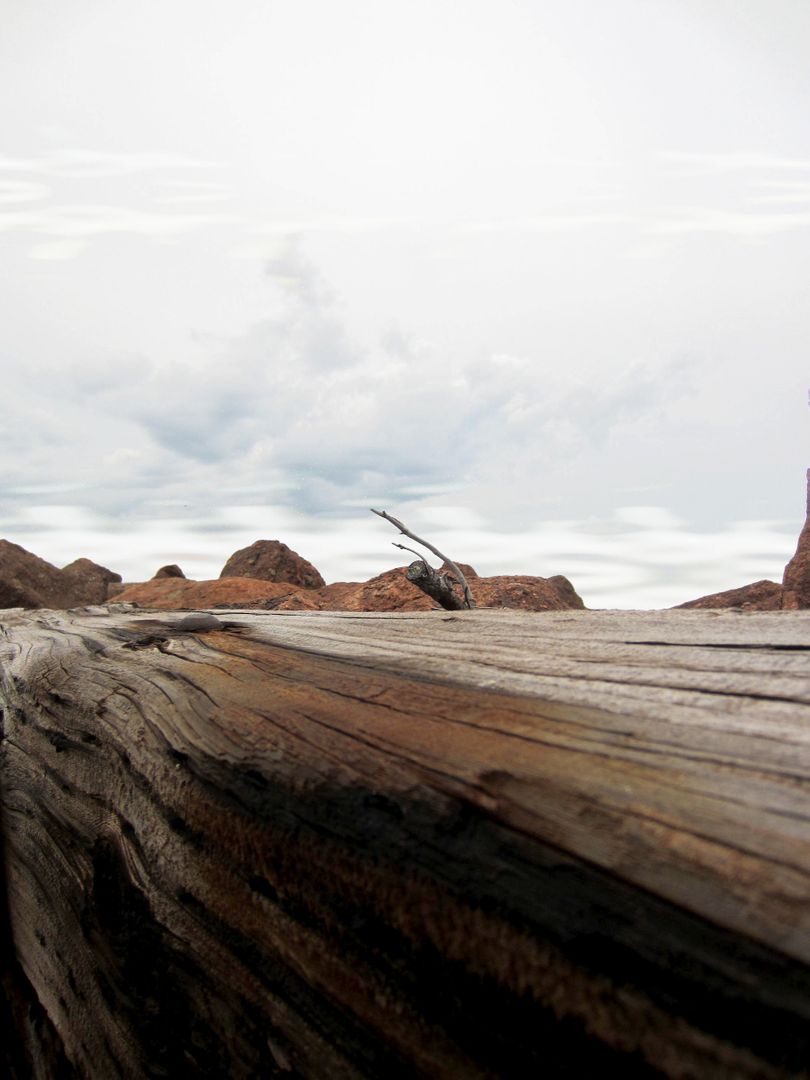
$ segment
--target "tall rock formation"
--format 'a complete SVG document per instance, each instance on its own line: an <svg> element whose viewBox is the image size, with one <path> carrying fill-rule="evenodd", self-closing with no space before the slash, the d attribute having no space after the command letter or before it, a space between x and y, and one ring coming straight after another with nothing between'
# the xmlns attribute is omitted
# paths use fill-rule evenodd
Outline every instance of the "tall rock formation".
<svg viewBox="0 0 810 1080"><path fill-rule="evenodd" d="M795 606L801 608L810 608L810 468L807 473L807 514L805 523L799 537L796 551L793 557L786 566L783 578L783 585L786 593L792 593L794 602L784 606Z"/></svg>

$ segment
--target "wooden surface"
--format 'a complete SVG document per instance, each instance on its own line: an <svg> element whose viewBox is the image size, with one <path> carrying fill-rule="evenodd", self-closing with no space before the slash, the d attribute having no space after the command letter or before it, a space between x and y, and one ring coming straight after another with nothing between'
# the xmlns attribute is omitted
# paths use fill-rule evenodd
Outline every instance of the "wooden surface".
<svg viewBox="0 0 810 1080"><path fill-rule="evenodd" d="M77 1076L475 1077L600 1076L613 1065L625 1076L780 1077L807 1075L810 1048L810 612L448 612L397 614L219 612L220 630L179 630L182 613L0 612L3 742L0 782L11 932L15 954Z"/></svg>

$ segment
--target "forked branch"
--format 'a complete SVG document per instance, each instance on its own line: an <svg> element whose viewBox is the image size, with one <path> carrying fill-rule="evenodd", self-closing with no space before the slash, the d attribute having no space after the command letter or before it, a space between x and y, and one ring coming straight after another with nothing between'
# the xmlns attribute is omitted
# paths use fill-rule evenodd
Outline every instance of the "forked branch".
<svg viewBox="0 0 810 1080"><path fill-rule="evenodd" d="M470 588L464 575L455 562L445 555L432 544L416 535L398 519L384 511L376 510L372 508L371 512L393 524L403 534L426 548L450 568L453 577L434 570L419 553L393 541L395 546L418 555L422 565L413 562L408 569L407 578L447 609L474 608L475 604ZM454 577L463 591L463 599L459 598L451 586Z"/></svg>

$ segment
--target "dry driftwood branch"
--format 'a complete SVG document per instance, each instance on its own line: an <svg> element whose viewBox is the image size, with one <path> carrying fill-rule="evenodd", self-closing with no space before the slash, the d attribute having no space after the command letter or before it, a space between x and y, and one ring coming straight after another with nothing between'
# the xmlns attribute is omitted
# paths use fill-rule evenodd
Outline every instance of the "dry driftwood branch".
<svg viewBox="0 0 810 1080"><path fill-rule="evenodd" d="M412 532L402 522L385 511L376 510L371 507L371 512L383 518L395 526L404 535L425 547L445 563L451 570L463 590L463 602L457 607L474 608L475 602L472 593L464 575L455 562L430 543ZM433 578L444 577L447 584L441 587L442 592L449 587L452 595L452 586L449 582L446 575L440 575L429 566L424 559L420 556L427 570L431 571L433 579L429 574L422 575L420 579L408 576L411 581L446 608L447 606L440 598L427 588L424 583L429 584L431 588L435 587ZM394 542L394 546L412 551L412 550Z"/></svg>

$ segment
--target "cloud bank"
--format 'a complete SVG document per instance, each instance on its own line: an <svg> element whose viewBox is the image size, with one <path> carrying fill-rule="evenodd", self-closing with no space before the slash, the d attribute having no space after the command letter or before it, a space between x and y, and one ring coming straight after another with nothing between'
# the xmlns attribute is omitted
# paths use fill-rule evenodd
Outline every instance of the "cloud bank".
<svg viewBox="0 0 810 1080"><path fill-rule="evenodd" d="M772 521L690 532L689 523L654 505L662 492L656 464L681 437L682 418L693 409L700 367L690 358L645 365L631 363L601 380L560 369L553 357L524 357L501 353L442 357L433 345L393 330L370 345L354 340L327 285L294 243L266 265L266 278L282 300L277 314L228 339L201 339L195 361L165 362L123 353L63 367L57 360L10 372L10 413L0 435L7 476L0 500L4 534L59 562L87 553L133 578L148 577L161 562L180 561L192 576L216 576L229 553L261 536L275 536L301 548L330 578L366 577L399 561L367 507L386 505L484 573L567 573L592 606L662 606L772 573L787 559L795 536ZM616 477L605 476L605 498L577 506L578 476L601 458L634 480L617 505ZM628 469L623 454L647 453L649 468Z"/></svg>

